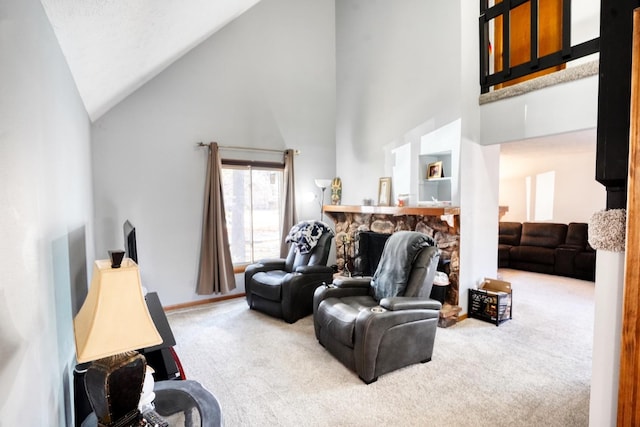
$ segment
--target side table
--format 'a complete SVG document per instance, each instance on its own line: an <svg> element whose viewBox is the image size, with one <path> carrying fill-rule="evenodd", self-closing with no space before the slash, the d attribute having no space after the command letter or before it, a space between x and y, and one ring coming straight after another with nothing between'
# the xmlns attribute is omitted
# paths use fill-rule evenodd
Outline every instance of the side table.
<svg viewBox="0 0 640 427"><path fill-rule="evenodd" d="M222 416L219 404L216 398L197 381L189 380L168 380L155 383L154 388L155 398L154 403L156 412L166 419L172 427L177 426L194 427L198 426L207 427L222 427ZM97 418L93 412L82 423L82 427L92 427L97 426Z"/></svg>

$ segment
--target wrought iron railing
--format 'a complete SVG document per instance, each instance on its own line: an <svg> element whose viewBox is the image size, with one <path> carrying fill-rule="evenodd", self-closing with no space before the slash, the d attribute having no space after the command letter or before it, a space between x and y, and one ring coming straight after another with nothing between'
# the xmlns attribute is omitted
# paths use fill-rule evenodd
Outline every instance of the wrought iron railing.
<svg viewBox="0 0 640 427"><path fill-rule="evenodd" d="M540 57L538 53L539 49L538 43L539 37L538 15L539 9L538 0L506 0L489 7L489 0L480 0L479 30L480 34L480 77L481 93L487 93L492 86L503 83L595 53L599 52L599 37L576 45L571 47L571 0L562 0L562 23L561 48L557 51ZM531 30L530 49L530 60L511 67L510 48L510 11L527 2L530 3ZM502 16L502 69L490 72L490 21Z"/></svg>

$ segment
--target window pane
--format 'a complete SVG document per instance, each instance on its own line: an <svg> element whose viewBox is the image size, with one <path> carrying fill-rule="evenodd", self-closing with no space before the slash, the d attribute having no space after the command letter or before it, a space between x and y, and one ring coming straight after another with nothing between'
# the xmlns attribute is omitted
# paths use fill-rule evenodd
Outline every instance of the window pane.
<svg viewBox="0 0 640 427"><path fill-rule="evenodd" d="M222 168L223 192L231 255L234 264L243 263L249 263L264 258L273 258L279 256L280 239L280 215L282 179L282 170L251 169L247 167L227 167Z"/></svg>
<svg viewBox="0 0 640 427"><path fill-rule="evenodd" d="M536 175L535 190L536 195L534 208L535 212L535 216L534 217L536 221L545 221L553 219L554 193L555 183L555 171L551 171Z"/></svg>
<svg viewBox="0 0 640 427"><path fill-rule="evenodd" d="M222 168L223 191L228 234L232 259L234 263L238 263L245 262L251 259L251 234L250 171L245 169Z"/></svg>
<svg viewBox="0 0 640 427"><path fill-rule="evenodd" d="M253 192L253 248L254 252L253 257L253 261L265 258L279 257L280 237L280 205L280 194L282 186L282 171L266 170L252 170Z"/></svg>

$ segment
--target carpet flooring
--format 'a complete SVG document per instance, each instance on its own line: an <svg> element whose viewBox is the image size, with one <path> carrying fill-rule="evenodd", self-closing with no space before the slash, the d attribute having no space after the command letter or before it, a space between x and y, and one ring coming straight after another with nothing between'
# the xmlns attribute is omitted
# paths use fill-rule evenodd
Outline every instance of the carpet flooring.
<svg viewBox="0 0 640 427"><path fill-rule="evenodd" d="M467 319L449 328L438 328L432 362L407 367L380 377L377 382L366 385L316 342L311 315L291 325L249 309L242 298L168 313L168 317L177 342L176 349L188 378L199 381L216 396L221 406L225 426L451 426L588 426L593 328L594 283L554 276L503 269L499 274L513 286L513 319L498 326L475 319Z"/></svg>

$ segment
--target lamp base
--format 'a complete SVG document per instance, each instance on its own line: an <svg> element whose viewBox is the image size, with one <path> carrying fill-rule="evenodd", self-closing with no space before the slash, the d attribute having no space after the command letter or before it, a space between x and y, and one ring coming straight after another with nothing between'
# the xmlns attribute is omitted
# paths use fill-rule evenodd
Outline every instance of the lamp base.
<svg viewBox="0 0 640 427"><path fill-rule="evenodd" d="M87 370L85 377L85 386L90 403L98 419L98 425L108 427L125 427L141 425L142 418L138 408L146 370L146 359L140 354L134 351L119 354L94 361Z"/></svg>

